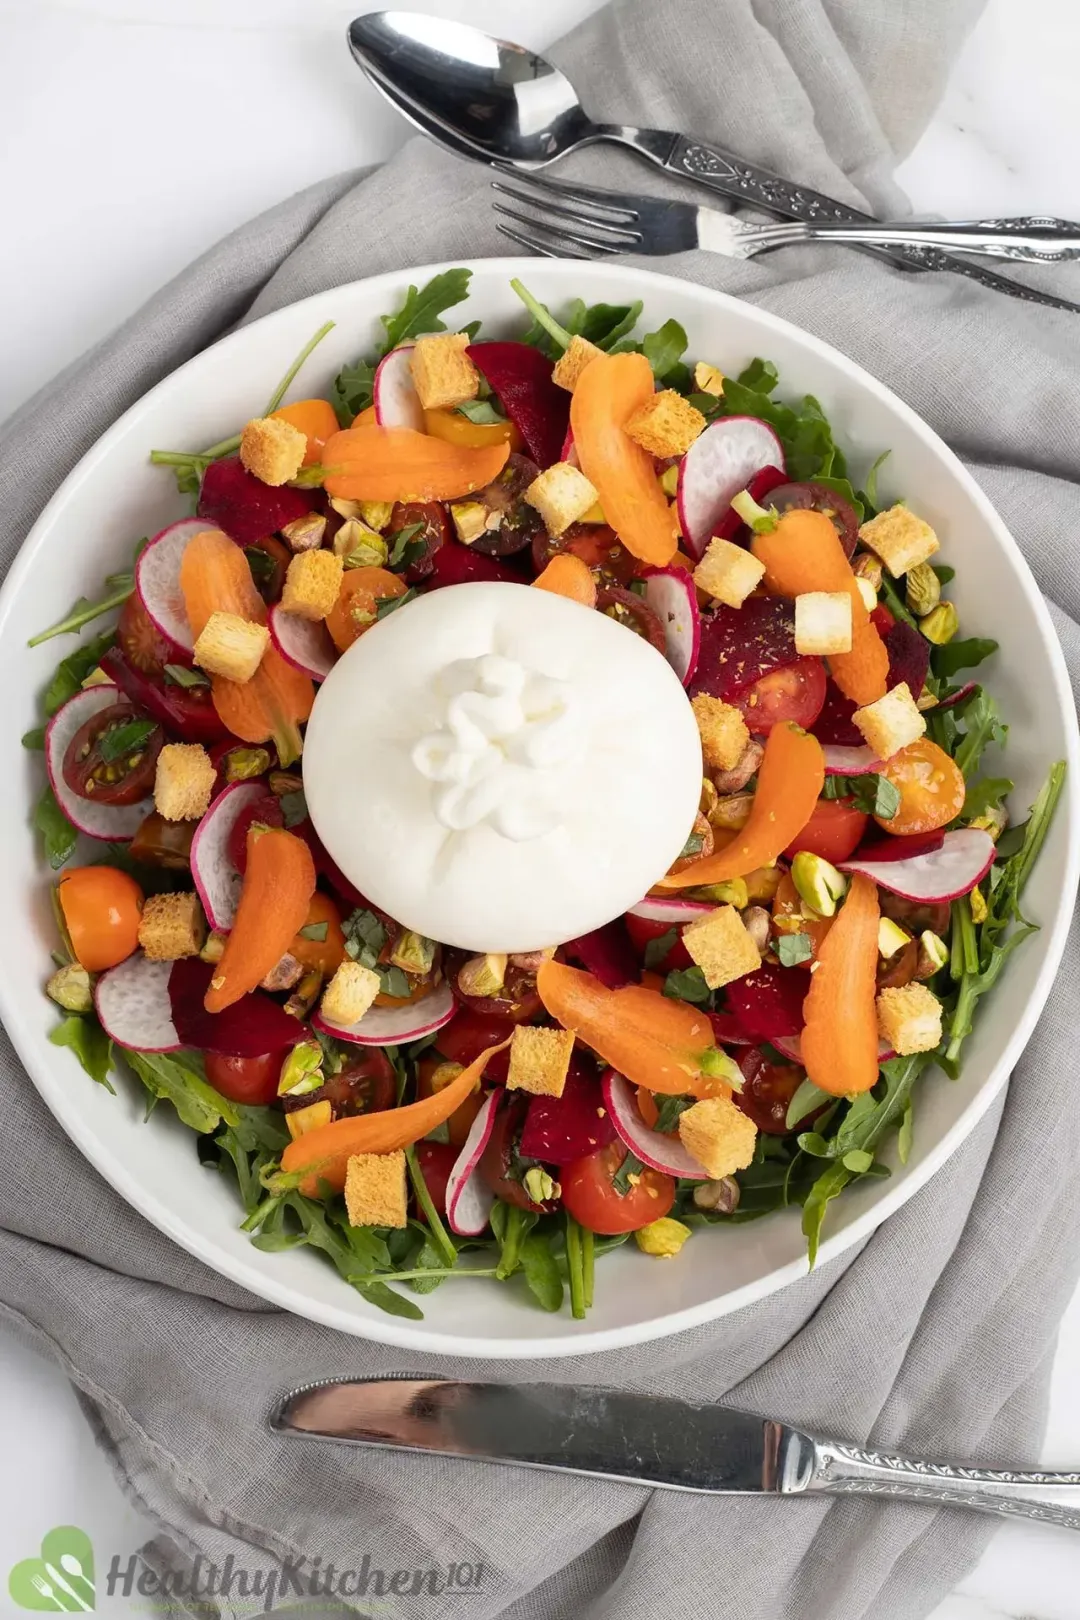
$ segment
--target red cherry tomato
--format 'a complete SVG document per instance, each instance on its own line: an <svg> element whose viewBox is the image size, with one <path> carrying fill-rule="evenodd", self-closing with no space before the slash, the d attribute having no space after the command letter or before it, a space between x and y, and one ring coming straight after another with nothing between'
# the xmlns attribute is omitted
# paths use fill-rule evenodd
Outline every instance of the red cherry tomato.
<svg viewBox="0 0 1080 1620"><path fill-rule="evenodd" d="M338 1074L329 1078L317 1094L317 1098L332 1101L335 1117L384 1111L395 1106L397 1087L397 1074L382 1048L369 1048L345 1065Z"/></svg>
<svg viewBox="0 0 1080 1620"><path fill-rule="evenodd" d="M651 963L651 972L664 973L679 969L685 969L691 967L691 959L681 939L681 929L670 923L659 921L653 921L627 914L624 920L627 932L635 950L644 962L647 945L669 933L674 927L675 939L663 959Z"/></svg>
<svg viewBox="0 0 1080 1620"><path fill-rule="evenodd" d="M283 1053L276 1052L253 1057L239 1057L207 1053L204 1058L207 1081L230 1101L251 1106L266 1106L276 1100Z"/></svg>
<svg viewBox="0 0 1080 1620"><path fill-rule="evenodd" d="M598 592L596 606L597 610L642 637L661 653L665 650L665 633L659 618L647 604L632 591L619 585L601 586Z"/></svg>
<svg viewBox="0 0 1080 1620"><path fill-rule="evenodd" d="M626 585L637 576L638 561L608 525L576 523L556 538L541 532L532 543L532 560L535 573L540 574L554 556L564 552L578 556L590 568L599 585Z"/></svg>
<svg viewBox="0 0 1080 1620"><path fill-rule="evenodd" d="M578 1223L597 1234L610 1235L637 1230L668 1214L674 1201L676 1186L673 1177L649 1168L642 1168L624 1196L613 1186L613 1178L626 1155L626 1149L619 1140L603 1148L563 1167L559 1174L563 1205Z"/></svg>
<svg viewBox="0 0 1080 1620"><path fill-rule="evenodd" d="M177 660L179 649L159 631L144 609L138 597L134 592L125 603L117 625L117 638L120 648L129 664L144 673L160 679L166 664Z"/></svg>
<svg viewBox="0 0 1080 1620"><path fill-rule="evenodd" d="M490 1137L479 1162L478 1173L485 1184L502 1200L523 1209L539 1213L554 1208L553 1204L538 1203L530 1198L521 1181L510 1173L519 1147L521 1132L528 1106L527 1098L516 1096L502 1106L497 1115Z"/></svg>
<svg viewBox="0 0 1080 1620"><path fill-rule="evenodd" d="M162 728L127 702L118 702L92 716L76 733L65 752L62 767L65 782L77 795L97 803L114 806L126 806L137 803L152 793L158 756L165 740Z"/></svg>
<svg viewBox="0 0 1080 1620"><path fill-rule="evenodd" d="M448 1179L458 1156L458 1148L449 1144L421 1141L416 1145L416 1156L430 1196L438 1214L446 1217L446 1198ZM420 1220L427 1220L423 1210L418 1204L416 1213Z"/></svg>
<svg viewBox="0 0 1080 1620"><path fill-rule="evenodd" d="M747 687L732 694L728 701L740 709L751 732L760 736L767 735L776 724L790 721L808 730L823 709L826 692L826 673L822 661L816 657L804 657L785 667L774 669Z"/></svg>
<svg viewBox="0 0 1080 1620"><path fill-rule="evenodd" d="M833 863L847 859L861 843L869 816L844 800L829 800L821 799L817 804L806 826L783 852L791 860L800 850L816 854Z"/></svg>
<svg viewBox="0 0 1080 1620"><path fill-rule="evenodd" d="M457 1013L453 1020L438 1032L435 1043L438 1051L444 1059L467 1066L483 1051L508 1039L513 1034L514 1022L510 1018L488 1011L478 1011L466 1006ZM505 1082L509 1063L509 1050L496 1054L486 1065L484 1079L490 1083L501 1084Z"/></svg>
<svg viewBox="0 0 1080 1620"><path fill-rule="evenodd" d="M756 1047L742 1050L737 1060L744 1077L744 1090L740 1093L733 1093L732 1099L741 1111L755 1123L760 1131L773 1135L788 1135L786 1116L792 1099L805 1077L805 1071L796 1064L770 1063ZM798 1124L800 1131L808 1128L807 1117Z"/></svg>
<svg viewBox="0 0 1080 1620"><path fill-rule="evenodd" d="M430 576L435 568L434 557L441 547L453 541L453 531L447 508L440 502L409 501L395 503L385 534L385 538L392 552L398 534L407 529L414 531L409 540L411 561L404 571L404 579L411 585Z"/></svg>
<svg viewBox="0 0 1080 1620"><path fill-rule="evenodd" d="M892 629L897 621L886 605L880 603L869 613L870 621L878 631L883 639Z"/></svg>

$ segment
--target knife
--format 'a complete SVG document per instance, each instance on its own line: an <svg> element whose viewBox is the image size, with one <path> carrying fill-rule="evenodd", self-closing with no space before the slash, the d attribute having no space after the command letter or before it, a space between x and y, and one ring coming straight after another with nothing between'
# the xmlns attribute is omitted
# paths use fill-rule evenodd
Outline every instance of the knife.
<svg viewBox="0 0 1080 1620"><path fill-rule="evenodd" d="M701 1493L887 1497L1028 1518L1080 1530L1080 1473L983 1469L921 1461L817 1436L778 1421L731 1408L598 1387L477 1382L403 1374L399 1376L309 1384L288 1393L270 1416L270 1428L281 1434L381 1449L414 1451L619 1480L635 1485Z"/></svg>

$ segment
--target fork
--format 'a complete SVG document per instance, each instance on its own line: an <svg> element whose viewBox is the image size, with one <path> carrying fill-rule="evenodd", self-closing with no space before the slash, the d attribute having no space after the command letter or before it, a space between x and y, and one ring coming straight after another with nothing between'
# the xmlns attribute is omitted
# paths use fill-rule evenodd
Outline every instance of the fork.
<svg viewBox="0 0 1080 1620"><path fill-rule="evenodd" d="M549 257L600 258L622 254L667 255L698 248L736 259L747 259L778 248L820 240L854 246L898 244L915 248L933 248L1028 262L1062 262L1080 257L1080 225L1050 217L1036 216L981 221L880 223L836 221L748 222L709 207L515 173L515 183L493 179L493 190L529 210L526 214L495 200L495 211L520 228L499 222L498 231L514 241Z"/></svg>

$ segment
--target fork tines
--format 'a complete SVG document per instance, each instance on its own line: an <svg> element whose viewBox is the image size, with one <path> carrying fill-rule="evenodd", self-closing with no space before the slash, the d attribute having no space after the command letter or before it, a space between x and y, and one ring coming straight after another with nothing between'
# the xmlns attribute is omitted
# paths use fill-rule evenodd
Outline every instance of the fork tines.
<svg viewBox="0 0 1080 1620"><path fill-rule="evenodd" d="M639 251L643 240L637 225L639 217L634 198L627 195L514 172L514 186L501 179L492 181L493 190L532 211L526 214L496 201L494 207L497 213L517 223L521 230L499 222L498 229L503 235L546 256L597 257Z"/></svg>

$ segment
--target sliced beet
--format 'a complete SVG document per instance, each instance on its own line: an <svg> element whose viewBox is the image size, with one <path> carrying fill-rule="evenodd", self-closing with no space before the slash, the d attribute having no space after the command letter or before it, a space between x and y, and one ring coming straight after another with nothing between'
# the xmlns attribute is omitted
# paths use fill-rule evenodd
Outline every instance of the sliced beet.
<svg viewBox="0 0 1080 1620"><path fill-rule="evenodd" d="M455 540L449 539L431 554L432 568L427 583L429 589L477 581L498 581L523 584L528 583L528 576L517 562L487 555L462 544Z"/></svg>
<svg viewBox="0 0 1080 1620"><path fill-rule="evenodd" d="M930 659L930 643L915 629L901 620L896 620L883 638L889 657L888 683L890 688L902 683L906 683L913 698L918 698L927 679Z"/></svg>
<svg viewBox="0 0 1080 1620"><path fill-rule="evenodd" d="M753 500L762 505L774 489L785 484L787 477L786 473L776 466L768 466L763 468L752 477L746 487ZM742 540L749 535L749 531L737 512L729 508L728 512L717 528L716 533L721 538Z"/></svg>
<svg viewBox="0 0 1080 1620"><path fill-rule="evenodd" d="M609 989L618 989L630 984L638 984L640 977L640 966L623 918L618 918L600 928L567 943L565 947L566 953L579 962Z"/></svg>
<svg viewBox="0 0 1080 1620"><path fill-rule="evenodd" d="M469 346L467 352L500 401L508 417L520 433L531 457L543 470L561 459L563 445L569 430L570 393L552 382L553 363L536 348L520 342L486 342Z"/></svg>
<svg viewBox="0 0 1080 1620"><path fill-rule="evenodd" d="M691 697L704 693L723 700L774 670L795 664L800 656L795 647L793 603L780 597L749 597L739 610L723 605L712 615L702 616L699 664L689 688Z"/></svg>
<svg viewBox="0 0 1080 1620"><path fill-rule="evenodd" d="M197 516L215 524L240 545L248 545L275 533L288 524L306 516L315 506L315 492L291 487L266 485L244 468L238 457L231 457L209 463L204 475L197 505Z"/></svg>
<svg viewBox="0 0 1080 1620"><path fill-rule="evenodd" d="M286 1050L303 1037L303 1026L268 995L259 991L249 992L222 1012L215 1014L206 1012L203 1000L215 970L213 965L194 957L174 961L169 977L168 990L173 1022L182 1045L225 1056L252 1057Z"/></svg>
<svg viewBox="0 0 1080 1620"><path fill-rule="evenodd" d="M537 1095L530 1100L520 1139L521 1155L555 1165L564 1165L598 1150L614 1139L615 1129L609 1114L604 1107L600 1081L594 1070L576 1056L572 1059L561 1098Z"/></svg>
<svg viewBox="0 0 1080 1620"><path fill-rule="evenodd" d="M893 835L883 831L880 836L863 842L850 858L853 861L869 861L877 863L901 861L917 856L931 853L941 848L945 839L945 831L941 829L925 833L904 835Z"/></svg>
<svg viewBox="0 0 1080 1620"><path fill-rule="evenodd" d="M172 737L187 743L211 744L227 739L230 735L214 709L209 686L189 688L153 679L131 665L118 647L112 647L101 657L101 667L130 700L162 724Z"/></svg>
<svg viewBox="0 0 1080 1620"><path fill-rule="evenodd" d="M756 1038L750 1035L732 1011L726 1009L708 1014L717 1045L734 1045L739 1046L752 1045Z"/></svg>
<svg viewBox="0 0 1080 1620"><path fill-rule="evenodd" d="M812 482L780 483L769 491L769 502L781 515L791 510L813 510L829 517L837 531L846 555L850 558L854 552L858 537L859 519L851 504L825 485Z"/></svg>
<svg viewBox="0 0 1080 1620"><path fill-rule="evenodd" d="M830 678L827 682L825 700L821 711L810 729L822 744L857 748L865 745L865 740L854 723L852 717L857 706L852 700L848 699Z"/></svg>
<svg viewBox="0 0 1080 1620"><path fill-rule="evenodd" d="M803 1004L808 988L807 975L794 968L785 968L777 964L763 963L760 969L727 985L727 999L729 1007L741 1028L756 1041L770 1041L778 1037L798 1034L804 1025Z"/></svg>

